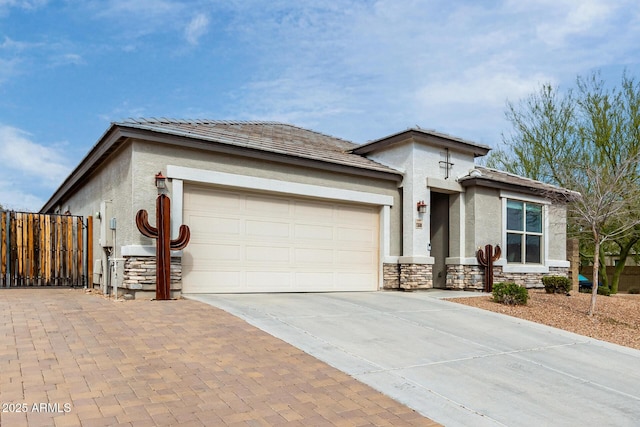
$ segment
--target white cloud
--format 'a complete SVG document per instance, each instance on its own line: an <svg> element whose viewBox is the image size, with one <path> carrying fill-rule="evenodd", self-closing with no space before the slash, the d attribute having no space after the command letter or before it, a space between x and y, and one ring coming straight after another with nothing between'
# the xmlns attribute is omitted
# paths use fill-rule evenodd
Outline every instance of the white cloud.
<svg viewBox="0 0 640 427"><path fill-rule="evenodd" d="M54 188L66 177L70 170L65 157L58 149L33 142L29 133L14 127L0 124L0 156L3 160L3 170L32 178L36 178L42 186Z"/></svg>
<svg viewBox="0 0 640 427"><path fill-rule="evenodd" d="M50 66L55 67L70 65L85 65L85 61L81 55L73 53L66 53L57 55L51 57L50 62Z"/></svg>
<svg viewBox="0 0 640 427"><path fill-rule="evenodd" d="M114 122L129 118L134 118L147 117L150 110L149 106L145 106L133 105L130 101L126 100L119 105L115 107L110 111L98 114L99 119L106 122Z"/></svg>
<svg viewBox="0 0 640 427"><path fill-rule="evenodd" d="M16 41L5 35L4 40L0 45L0 49L7 50L20 51L25 49L31 46L32 44L24 42Z"/></svg>
<svg viewBox="0 0 640 427"><path fill-rule="evenodd" d="M271 2L260 7L250 1L243 2L229 26L244 43L246 49L256 60L253 82L234 95L245 102L236 109L249 115L311 120L328 129L354 129L353 122L361 123L359 132L367 137L378 137L373 132L390 132L417 124L447 132L457 129L468 129L471 133L459 136L473 138L474 133L496 143L504 129L505 100L519 100L544 83L574 82L575 76L607 64L624 63L640 38L635 1L612 2L601 0L546 0L490 2L402 1L381 0L366 2L344 0L337 6L335 2ZM606 32L612 28L622 28L626 31Z"/></svg>
<svg viewBox="0 0 640 427"><path fill-rule="evenodd" d="M538 37L551 46L560 46L566 44L569 37L582 35L592 37L607 35L611 29L608 20L618 7L615 2L598 0L583 0L578 2L564 1L543 2L550 12L547 19L541 21L536 27Z"/></svg>
<svg viewBox="0 0 640 427"><path fill-rule="evenodd" d="M36 9L45 6L48 2L48 0L0 0L0 9L8 7L15 7L30 10Z"/></svg>
<svg viewBox="0 0 640 427"><path fill-rule="evenodd" d="M499 69L477 70L470 70L461 78L454 80L434 81L421 88L416 92L418 100L425 106L432 104L432 108L446 103L476 105L480 104L491 107L504 107L506 99L516 99L526 96L534 88L545 82L550 82L554 79L550 75L538 74L524 77L513 73L503 72Z"/></svg>
<svg viewBox="0 0 640 427"><path fill-rule="evenodd" d="M70 171L66 158L58 147L45 146L32 141L32 135L22 130L11 126L0 124L0 156L3 160L3 175L0 179L0 202L5 208L15 210L37 211L43 204L45 200L38 194L45 194L49 193L58 186Z"/></svg>
<svg viewBox="0 0 640 427"><path fill-rule="evenodd" d="M209 23L209 18L204 13L199 13L189 22L185 29L184 33L187 40L191 45L197 45L200 38L207 32Z"/></svg>
<svg viewBox="0 0 640 427"><path fill-rule="evenodd" d="M7 60L0 58L0 84L5 82L17 74L18 74L18 70L20 62L20 60L15 58Z"/></svg>
<svg viewBox="0 0 640 427"><path fill-rule="evenodd" d="M169 16L177 10L182 8L180 2L164 0L138 0L134 1L128 0L111 0L105 1L101 0L93 3L99 8L101 15L125 18L133 16L137 18L144 16L151 18L161 16Z"/></svg>
<svg viewBox="0 0 640 427"><path fill-rule="evenodd" d="M35 195L30 193L28 189L23 190L17 187L15 182L0 180L0 204L5 210L26 211L38 211L44 204L45 200Z"/></svg>
<svg viewBox="0 0 640 427"><path fill-rule="evenodd" d="M206 111L217 117L222 112L234 118L266 118L285 121L359 141L375 138L416 124L471 139L496 142L504 128L505 99L516 100L532 92L543 82L572 85L576 75L607 65L639 64L640 12L635 0L526 0L477 1L421 0L356 0L300 2L288 0L232 0L227 2L162 0L87 0L75 3L79 10L76 19L88 18L90 25L105 31L87 39L106 38L112 53L118 51L136 52L135 59L148 58L155 68L166 59L169 70L177 57L183 62L176 73L146 72L146 64L119 63L117 54L108 63L114 66L113 80L104 81L118 89L101 95L103 118L110 120L149 115L175 114L169 102L163 103L160 98L170 99L178 89L185 90L176 105L178 111ZM0 38L0 83L20 72L34 74L48 64L85 64L90 71L96 53L80 42L52 43L51 37L23 33ZM140 100L124 101L134 71L145 78L135 88ZM187 44L206 46L196 54ZM17 5L24 2L0 0L0 5ZM233 87L222 76L230 76ZM143 93L153 87L154 94Z"/></svg>
<svg viewBox="0 0 640 427"><path fill-rule="evenodd" d="M173 31L182 31L185 11L189 9L188 4L182 1L162 0L94 0L82 2L82 6L88 8L95 17L108 20L110 26L116 25L118 29L116 36L122 38L130 40L160 32Z"/></svg>
<svg viewBox="0 0 640 427"><path fill-rule="evenodd" d="M3 41L0 44L0 84L7 82L9 79L19 75L32 75L38 72L45 67L56 67L70 65L86 65L84 59L80 54L67 51L75 48L73 43L64 40L54 41L30 41L18 40L5 36Z"/></svg>

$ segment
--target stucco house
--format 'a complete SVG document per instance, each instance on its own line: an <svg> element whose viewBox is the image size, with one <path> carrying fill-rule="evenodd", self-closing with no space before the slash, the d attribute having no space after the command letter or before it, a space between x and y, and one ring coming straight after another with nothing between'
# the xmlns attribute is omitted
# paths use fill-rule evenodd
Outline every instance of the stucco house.
<svg viewBox="0 0 640 427"><path fill-rule="evenodd" d="M363 291L386 289L448 288L453 289L483 289L483 275L475 251L487 244L500 245L503 254L494 267L495 281L512 280L527 286L540 286L540 277L547 274L566 275L570 266L566 256L566 201L577 193L474 164L474 159L490 152L487 146L416 127L362 145L287 124L273 122L142 119L113 123L40 211L94 217L94 274L91 282L106 289L115 284L121 292L151 297L155 288L155 242L139 233L134 221L137 210L146 209L154 222L156 194L155 176L160 172L167 177L167 193L171 200L171 225L175 236L181 223L190 226L191 240L185 249L172 254L172 292L188 293Z"/></svg>

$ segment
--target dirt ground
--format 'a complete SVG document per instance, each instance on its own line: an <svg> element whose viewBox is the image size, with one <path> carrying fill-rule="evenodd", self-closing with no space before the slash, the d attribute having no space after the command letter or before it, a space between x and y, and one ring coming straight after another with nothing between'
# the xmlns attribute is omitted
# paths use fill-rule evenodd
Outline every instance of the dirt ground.
<svg viewBox="0 0 640 427"><path fill-rule="evenodd" d="M569 297L564 294L546 294L544 290L529 290L530 298L526 306L509 306L494 302L490 296L469 297L449 299L450 301L516 317L562 329L568 331L632 348L640 349L640 295L618 294L609 297L598 295L596 302L596 313L591 318L588 313L591 295L582 293L572 292Z"/></svg>

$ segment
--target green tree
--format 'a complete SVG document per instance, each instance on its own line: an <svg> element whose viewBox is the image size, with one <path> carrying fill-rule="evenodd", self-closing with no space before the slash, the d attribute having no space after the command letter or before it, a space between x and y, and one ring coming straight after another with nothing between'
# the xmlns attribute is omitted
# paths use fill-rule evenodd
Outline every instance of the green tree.
<svg viewBox="0 0 640 427"><path fill-rule="evenodd" d="M562 93L550 84L543 84L539 91L516 103L508 102L506 116L513 126L512 133L503 136L503 147L488 157L487 165L581 192L584 200L595 203L594 195L598 193L593 177L598 177L597 184L599 188L608 186L603 180L608 180L629 186L634 185L639 175L637 160L640 149L640 84L625 73L619 87L608 88L598 72L584 78L578 76L575 89ZM589 233L594 260L609 252L615 254L619 259L611 281L612 292L617 292L619 278L627 258L633 254L640 241L640 225L637 221L638 210L630 209L627 215L603 215L607 220L603 223L599 223L597 233L577 215L570 214L569 234L584 238L585 232ZM618 193L628 205L637 208L638 201L629 197L634 188L625 188L626 193ZM600 243L596 249L597 236L607 236ZM603 276L604 282L608 283L607 276ZM584 207L578 212L586 213ZM619 188L612 188L615 194ZM569 209L575 208L575 202Z"/></svg>

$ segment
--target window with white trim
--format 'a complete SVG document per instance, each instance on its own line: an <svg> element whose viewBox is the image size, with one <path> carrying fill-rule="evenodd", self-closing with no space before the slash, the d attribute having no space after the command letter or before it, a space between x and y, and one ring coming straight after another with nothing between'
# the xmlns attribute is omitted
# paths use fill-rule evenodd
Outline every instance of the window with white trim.
<svg viewBox="0 0 640 427"><path fill-rule="evenodd" d="M540 204L510 199L507 199L506 214L506 257L508 263L519 264L542 264L543 256L543 206Z"/></svg>

